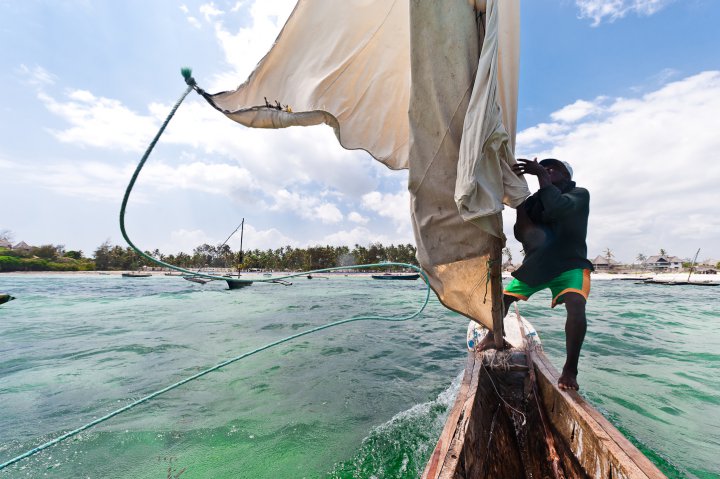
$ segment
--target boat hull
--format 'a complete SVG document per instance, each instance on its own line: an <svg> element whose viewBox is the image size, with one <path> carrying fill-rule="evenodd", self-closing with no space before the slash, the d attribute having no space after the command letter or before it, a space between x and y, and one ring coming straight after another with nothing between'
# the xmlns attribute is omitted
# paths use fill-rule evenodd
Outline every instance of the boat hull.
<svg viewBox="0 0 720 479"><path fill-rule="evenodd" d="M382 280L417 280L420 275L418 274L386 274L388 275L382 274L384 275L371 275L373 279Z"/></svg>
<svg viewBox="0 0 720 479"><path fill-rule="evenodd" d="M232 290L242 289L251 285L252 285L252 281L242 280L233 280L229 279L225 281L227 281L228 287L231 291Z"/></svg>
<svg viewBox="0 0 720 479"><path fill-rule="evenodd" d="M558 373L539 349L532 351L529 362L525 351L515 349L508 352L470 352L462 384L456 401L448 416L445 427L422 476L427 479L565 477L621 478L630 479L657 479L666 477L606 419L575 392L562 391L557 387Z"/></svg>

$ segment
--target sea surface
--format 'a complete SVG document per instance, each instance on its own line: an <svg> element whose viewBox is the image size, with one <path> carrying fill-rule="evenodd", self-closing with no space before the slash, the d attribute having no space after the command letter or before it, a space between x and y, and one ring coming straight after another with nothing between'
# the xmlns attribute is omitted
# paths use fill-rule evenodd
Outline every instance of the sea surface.
<svg viewBox="0 0 720 479"><path fill-rule="evenodd" d="M467 352L465 345L466 319L443 308L434 297L420 317L401 323L373 321L353 322L294 340L236 362L166 393L1 471L0 478L418 478L435 444L457 390ZM306 329L351 317L372 314L399 316L411 314L423 303L425 285L420 281L375 281L366 276L340 274L293 279L293 286L258 284L231 292L223 281L200 285L176 277L124 278L114 275L0 275L0 290L18 298L0 307L0 463L144 396L223 361ZM720 287L642 285L627 281L594 281L588 309L589 327L580 365L581 393L671 478L720 478ZM550 293L541 293L521 305L521 311L538 329L547 354L558 368L564 360L564 310L549 308Z"/></svg>

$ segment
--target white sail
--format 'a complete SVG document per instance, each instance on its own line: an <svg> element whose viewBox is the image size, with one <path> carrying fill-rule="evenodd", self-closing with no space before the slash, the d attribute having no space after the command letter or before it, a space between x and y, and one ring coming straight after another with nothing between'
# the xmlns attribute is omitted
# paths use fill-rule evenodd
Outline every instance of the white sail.
<svg viewBox="0 0 720 479"><path fill-rule="evenodd" d="M499 281L490 281L490 267L499 257L503 243L501 211L504 203L514 207L529 195L526 183L511 172L516 124L519 44L519 0L476 2L465 0L430 1L426 0L300 0L274 45L245 83L235 90L205 97L230 118L249 127L274 128L325 123L331 126L345 149L363 149L392 169L408 168L412 215L419 260L440 300L448 307L492 327L491 307L500 299ZM266 101L280 103L280 109L266 106Z"/></svg>

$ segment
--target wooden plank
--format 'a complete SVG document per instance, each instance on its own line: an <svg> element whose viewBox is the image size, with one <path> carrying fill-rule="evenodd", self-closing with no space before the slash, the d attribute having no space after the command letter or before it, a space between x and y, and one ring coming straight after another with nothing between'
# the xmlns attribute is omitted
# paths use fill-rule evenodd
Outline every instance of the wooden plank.
<svg viewBox="0 0 720 479"><path fill-rule="evenodd" d="M495 346L497 350L501 350L504 344L503 335L503 323L504 319L503 302L502 267L502 243L497 239L493 244L491 251L489 272L491 285L492 307L491 312L493 320L493 330Z"/></svg>
<svg viewBox="0 0 720 479"><path fill-rule="evenodd" d="M450 470L454 475L467 426L471 413L478 382L478 378L482 359L473 352L469 352L464 375L456 400L449 414L439 439L422 475L422 479L438 479L442 477L453 477L447 475Z"/></svg>
<svg viewBox="0 0 720 479"><path fill-rule="evenodd" d="M550 420L554 427L591 477L607 478L646 479L661 479L667 477L629 441L605 418L582 398L577 392L560 390L556 385L560 375L542 352L538 351L535 355L535 364L543 402Z"/></svg>

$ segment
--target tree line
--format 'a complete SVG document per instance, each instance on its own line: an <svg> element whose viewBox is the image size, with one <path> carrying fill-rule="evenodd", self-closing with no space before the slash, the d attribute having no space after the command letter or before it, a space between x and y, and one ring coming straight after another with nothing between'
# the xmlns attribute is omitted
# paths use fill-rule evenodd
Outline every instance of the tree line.
<svg viewBox="0 0 720 479"><path fill-rule="evenodd" d="M211 245L203 244L194 248L191 254L181 252L174 254L165 254L157 249L144 253L161 261L187 269L220 268L247 270L300 271L385 262L407 263L417 265L415 246L410 244L386 245L379 243L372 243L367 246L355 244L353 248L346 246L312 246L305 248L294 248L288 245L277 249L234 251L226 244ZM88 258L79 250L66 251L64 246L48 244L22 251L0 248L0 271L104 270L134 270L158 265L136 253L132 248L115 245L106 240Z"/></svg>

